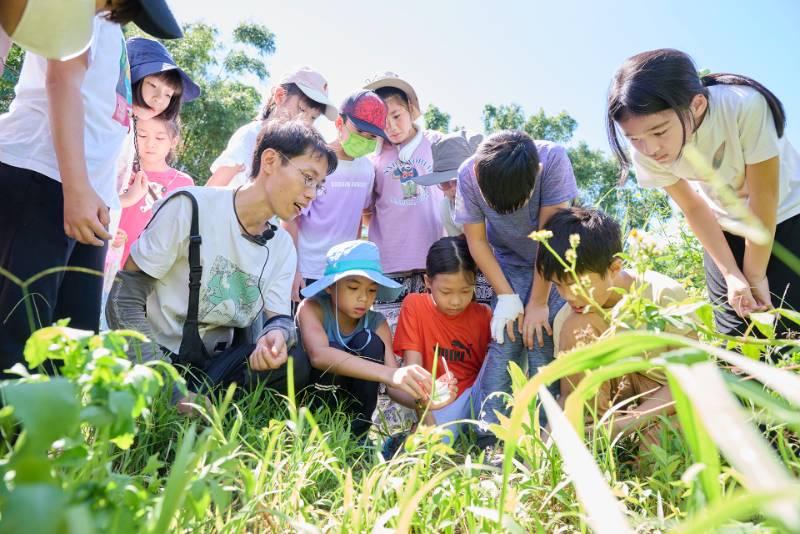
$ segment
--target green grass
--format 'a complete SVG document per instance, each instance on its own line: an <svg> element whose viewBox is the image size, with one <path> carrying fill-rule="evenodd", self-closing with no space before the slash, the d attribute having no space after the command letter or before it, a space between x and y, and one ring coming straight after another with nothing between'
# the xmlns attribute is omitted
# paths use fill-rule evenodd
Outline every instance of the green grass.
<svg viewBox="0 0 800 534"><path fill-rule="evenodd" d="M52 359L62 368L60 378L35 374L1 385L5 407L0 410L0 533L175 532L563 532L800 532L800 342L776 340L765 316L755 326L767 339L723 337L714 331L710 306L702 301L662 309L632 293L628 311L614 319L625 323L627 332L592 343L558 359L529 378L512 365L512 412L492 428L502 441L500 464L488 462L469 434L450 446L443 444L444 428L422 428L410 436L399 454L386 462L379 454L383 438L391 429L379 427L366 444L351 439L347 417L331 409L307 410L301 393L281 397L266 391L221 391L209 409L190 419L177 414L169 402L172 380L180 380L174 368L164 364L134 365L123 356L127 333L89 335L58 326L36 331L24 353L31 370ZM605 379L655 367L666 370L678 416L662 420L659 445L644 448L638 435L620 438L609 435L607 423L614 409L597 423L584 424L595 388ZM638 269L652 268L653 258L685 258L681 277L689 282L698 278L698 250L678 244L658 256L646 248L625 258ZM578 372L587 373L561 410L541 387ZM665 325L690 324L697 339L664 333ZM545 439L537 417L542 400L552 426L552 438ZM664 350L656 358L643 358L643 353ZM786 320L800 320L800 315L785 311ZM769 366L758 358L775 360Z"/></svg>
<svg viewBox="0 0 800 534"><path fill-rule="evenodd" d="M168 402L164 386L148 400L150 407L138 418L135 439L127 450L109 443L105 426L84 424L68 440L84 442L89 457L70 463L57 461L64 450L49 446L50 479L43 487L61 487L65 501L61 531L84 532L266 532L290 530L352 532L408 531L419 532L585 532L591 520L577 493L583 473L568 474L562 443L543 443L525 405L526 390L535 382L519 379L514 402L521 422L504 427L517 438L504 469L482 465L482 454L468 437L458 441L454 449L441 443L442 429L426 428L411 437L400 454L386 462L379 456L379 441L360 445L349 438L347 418L328 409L312 413L292 400L260 390L234 398L233 389L218 397L211 411L191 419L177 415ZM699 532L725 525L748 531L782 531L783 525L768 514L769 506L787 495L799 503L796 485L761 491L750 490L744 473L723 460L713 470L713 479L702 478L707 467L698 467L696 457L716 458L717 447L708 435L686 424L682 430L665 420L660 445L642 453L636 436L613 442L601 426L594 429L585 447L630 528L644 533L671 530ZM756 387L763 395L742 405L747 420L768 421L762 431L772 439L781 470L795 482L800 472L796 415L783 422L780 415L798 413L778 396ZM11 506L29 510L15 498L25 486L8 473L33 432L27 427L11 448L11 413L5 413L5 482L0 498L3 531L15 517ZM595 359L626 359L632 345L658 343L658 335L635 333L591 346L584 351L587 366L596 365ZM90 393L84 388L83 406L98 405L103 396L98 382ZM542 375L558 374L557 361ZM753 383L737 391L747 399ZM104 387L114 391L118 384L109 379ZM119 374L122 383L135 367ZM710 452L698 453L704 441Z"/></svg>

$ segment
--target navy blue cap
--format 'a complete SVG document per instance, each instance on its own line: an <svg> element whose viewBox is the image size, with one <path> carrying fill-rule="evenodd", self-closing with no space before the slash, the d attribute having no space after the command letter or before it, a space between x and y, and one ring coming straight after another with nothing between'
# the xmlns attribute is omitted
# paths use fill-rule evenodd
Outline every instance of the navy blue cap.
<svg viewBox="0 0 800 534"><path fill-rule="evenodd" d="M135 83L150 75L170 70L177 70L181 77L183 88L181 100L185 102L191 101L199 96L201 91L198 85L181 69L175 63L174 59L160 42L142 37L133 37L126 42L131 72L131 83Z"/></svg>
<svg viewBox="0 0 800 534"><path fill-rule="evenodd" d="M138 0L141 7L140 13L134 18L133 22L140 28L147 33L157 38L170 39L176 39L184 36L181 29L165 0Z"/></svg>

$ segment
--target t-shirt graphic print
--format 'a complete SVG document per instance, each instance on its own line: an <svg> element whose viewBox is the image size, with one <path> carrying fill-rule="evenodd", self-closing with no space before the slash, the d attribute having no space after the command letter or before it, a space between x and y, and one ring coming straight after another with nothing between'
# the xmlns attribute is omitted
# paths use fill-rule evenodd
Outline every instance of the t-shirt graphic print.
<svg viewBox="0 0 800 534"><path fill-rule="evenodd" d="M397 205L415 205L420 202L426 200L431 196L427 186L420 186L412 179L418 176L428 174L432 172L431 162L421 158L415 158L410 161L403 161L399 159L392 161L384 170L384 174L395 180L399 180L403 197L396 197L391 199L391 202Z"/></svg>
<svg viewBox="0 0 800 534"><path fill-rule="evenodd" d="M116 107L114 112L112 118L123 126L130 128L130 119L132 107L132 92L129 61L124 40L120 56L119 65L119 74L116 89Z"/></svg>
<svg viewBox="0 0 800 534"><path fill-rule="evenodd" d="M201 323L238 325L242 327L247 325L258 312L257 308L261 306L260 297L261 296L257 277L245 272L232 262L223 256L217 256L208 271L208 283L201 288L198 318Z"/></svg>

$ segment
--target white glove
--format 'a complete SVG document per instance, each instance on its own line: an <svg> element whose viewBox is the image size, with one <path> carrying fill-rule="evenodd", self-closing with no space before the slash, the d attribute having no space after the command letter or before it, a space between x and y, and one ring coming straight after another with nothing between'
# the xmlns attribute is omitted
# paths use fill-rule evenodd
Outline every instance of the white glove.
<svg viewBox="0 0 800 534"><path fill-rule="evenodd" d="M494 309L491 321L491 331L493 339L499 344L504 344L504 332L509 321L515 321L519 315L524 314L524 306L518 294L504 294L497 296L497 303Z"/></svg>

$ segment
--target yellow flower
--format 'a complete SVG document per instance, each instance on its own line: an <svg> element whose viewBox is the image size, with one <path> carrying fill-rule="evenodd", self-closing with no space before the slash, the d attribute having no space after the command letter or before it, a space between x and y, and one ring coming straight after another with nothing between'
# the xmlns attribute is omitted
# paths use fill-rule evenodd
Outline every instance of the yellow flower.
<svg viewBox="0 0 800 534"><path fill-rule="evenodd" d="M532 232L529 236L529 238L535 241L540 242L545 241L548 239L553 237L553 233L548 230L540 230Z"/></svg>

